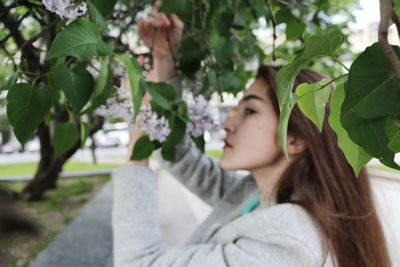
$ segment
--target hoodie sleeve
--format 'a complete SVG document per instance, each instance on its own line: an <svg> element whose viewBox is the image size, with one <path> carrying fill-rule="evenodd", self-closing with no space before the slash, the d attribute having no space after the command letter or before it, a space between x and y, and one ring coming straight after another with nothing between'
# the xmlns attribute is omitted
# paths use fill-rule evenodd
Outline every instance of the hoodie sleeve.
<svg viewBox="0 0 400 267"><path fill-rule="evenodd" d="M176 160L172 163L163 159L161 155L161 149L155 151L155 155L161 166L169 172L187 188L209 205L213 207L239 179L239 175L234 171L228 171L221 168L219 161L202 153L195 144L188 133L186 133L183 139L176 147ZM175 87L179 95L182 95L182 89L181 80L179 77L175 77L167 82Z"/></svg>

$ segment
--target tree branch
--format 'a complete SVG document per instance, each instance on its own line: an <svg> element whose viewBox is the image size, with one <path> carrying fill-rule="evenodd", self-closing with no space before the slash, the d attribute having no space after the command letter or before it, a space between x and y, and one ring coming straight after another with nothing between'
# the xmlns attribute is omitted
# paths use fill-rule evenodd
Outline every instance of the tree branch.
<svg viewBox="0 0 400 267"><path fill-rule="evenodd" d="M14 26L18 24L18 22L8 13L4 13L0 15L0 21L4 24L6 28L8 28L12 37L19 48L21 48L25 42L26 41L23 37L20 31ZM22 55L22 59L26 59L28 66L29 70L33 72L40 70L44 72L42 67L40 64L39 57L33 52L33 48L32 46L23 47L25 48L21 50ZM2 2L0 0L0 10L6 9L5 8ZM29 13L27 12L24 16Z"/></svg>
<svg viewBox="0 0 400 267"><path fill-rule="evenodd" d="M400 62L396 54L393 49L388 42L388 36L389 18L392 13L393 9L393 0L380 0L380 12L381 20L379 24L379 29L378 36L379 44L382 50L385 57L386 57L393 68L397 79L400 80Z"/></svg>
<svg viewBox="0 0 400 267"><path fill-rule="evenodd" d="M277 37L276 34L276 21L275 16L270 5L269 0L265 0L265 3L271 16L271 20L273 28L273 43L272 60L275 61L276 59L276 52L275 45Z"/></svg>

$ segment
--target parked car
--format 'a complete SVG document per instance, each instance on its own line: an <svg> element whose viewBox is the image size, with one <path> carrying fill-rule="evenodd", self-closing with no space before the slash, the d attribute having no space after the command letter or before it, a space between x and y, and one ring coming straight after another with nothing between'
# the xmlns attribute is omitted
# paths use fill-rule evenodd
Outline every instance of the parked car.
<svg viewBox="0 0 400 267"><path fill-rule="evenodd" d="M25 151L30 152L38 152L40 149L40 142L38 138L37 137L28 141L27 142L25 145Z"/></svg>
<svg viewBox="0 0 400 267"><path fill-rule="evenodd" d="M100 130L94 134L95 143L97 147L116 147L121 145L119 138L118 138L114 136L109 136L106 131L102 130ZM86 147L90 147L92 142L91 138L88 138L86 141L85 145Z"/></svg>
<svg viewBox="0 0 400 267"><path fill-rule="evenodd" d="M3 153L7 154L19 152L20 153L24 151L21 145L18 141L14 140L12 140L5 144L1 145L0 150L1 153Z"/></svg>

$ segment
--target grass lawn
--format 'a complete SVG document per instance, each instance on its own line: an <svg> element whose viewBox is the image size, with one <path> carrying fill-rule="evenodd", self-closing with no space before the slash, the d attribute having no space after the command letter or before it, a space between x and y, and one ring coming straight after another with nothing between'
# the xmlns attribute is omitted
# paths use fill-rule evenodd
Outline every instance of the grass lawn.
<svg viewBox="0 0 400 267"><path fill-rule="evenodd" d="M4 247L6 251L6 255L2 256L0 266L25 267L35 258L38 253L48 246L49 243L54 240L55 236L63 230L76 216L81 211L84 206L102 187L109 180L109 176L101 176L96 177L69 179L63 179L58 181L58 189L46 192L44 201L34 202L15 202L17 210L26 217L33 221L40 231L40 236L29 236L13 235L7 239ZM24 185L24 183L1 183L0 186L7 189L20 190Z"/></svg>
<svg viewBox="0 0 400 267"><path fill-rule="evenodd" d="M211 156L217 159L220 159L223 153L223 150L209 150L211 151L206 151L206 154Z"/></svg>
<svg viewBox="0 0 400 267"><path fill-rule="evenodd" d="M27 163L20 163L0 165L0 177L10 177L14 176L33 175L37 167L38 162L29 162ZM65 172L82 171L109 169L119 166L118 164L99 164L95 165L91 163L70 161L65 164L63 171Z"/></svg>

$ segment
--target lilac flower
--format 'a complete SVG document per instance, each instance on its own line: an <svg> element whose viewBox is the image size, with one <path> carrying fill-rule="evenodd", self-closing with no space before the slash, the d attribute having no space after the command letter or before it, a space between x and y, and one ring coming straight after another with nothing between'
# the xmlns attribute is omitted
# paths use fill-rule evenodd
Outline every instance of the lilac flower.
<svg viewBox="0 0 400 267"><path fill-rule="evenodd" d="M203 135L206 130L211 131L217 131L221 129L221 126L215 123L209 109L208 108L208 104L204 96L200 95L194 98L194 103L190 105L188 110L189 116L193 122L188 124L188 131L192 136L197 137Z"/></svg>
<svg viewBox="0 0 400 267"><path fill-rule="evenodd" d="M57 14L62 19L66 18L71 21L76 19L78 17L84 15L87 11L87 7L86 3L82 3L78 4L70 3L70 0L42 0L43 3L47 10Z"/></svg>
<svg viewBox="0 0 400 267"><path fill-rule="evenodd" d="M161 118L158 118L157 114L151 111L150 103L141 107L140 112L137 117L138 127L139 129L143 130L148 134L151 141L156 140L160 142L164 142L171 131L168 121L163 115Z"/></svg>
<svg viewBox="0 0 400 267"><path fill-rule="evenodd" d="M122 87L116 88L116 97L114 97L107 99L106 104L99 107L95 112L98 115L106 117L107 116L111 116L117 118L123 118L126 122L131 123L132 121L132 104L129 92Z"/></svg>

